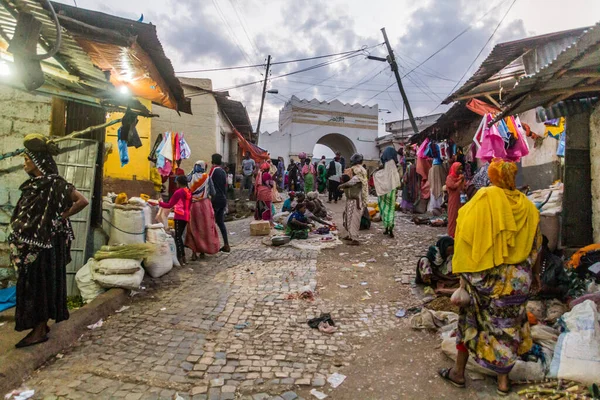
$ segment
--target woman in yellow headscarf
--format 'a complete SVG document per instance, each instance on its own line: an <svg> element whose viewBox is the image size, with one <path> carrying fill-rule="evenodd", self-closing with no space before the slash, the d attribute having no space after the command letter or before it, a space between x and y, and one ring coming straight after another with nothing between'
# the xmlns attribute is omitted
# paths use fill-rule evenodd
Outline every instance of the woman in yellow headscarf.
<svg viewBox="0 0 600 400"><path fill-rule="evenodd" d="M530 350L532 343L525 307L529 294L539 288L539 265L538 254L542 244L542 238L538 228L539 214L534 204L515 188L516 164L495 159L489 166L488 173L492 186L480 189L474 197L460 209L457 222L453 261L453 273L461 275L461 286L469 292L470 303L460 310L457 338L458 356L454 368L439 370L440 375L457 387L465 387L464 374L469 355L480 365L498 374L498 395L507 395L510 390L508 374L514 365L518 356Z"/></svg>

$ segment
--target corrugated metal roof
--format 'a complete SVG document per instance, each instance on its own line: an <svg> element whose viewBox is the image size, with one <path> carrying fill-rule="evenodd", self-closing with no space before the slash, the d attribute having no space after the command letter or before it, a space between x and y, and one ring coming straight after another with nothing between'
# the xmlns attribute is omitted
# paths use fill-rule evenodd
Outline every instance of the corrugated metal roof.
<svg viewBox="0 0 600 400"><path fill-rule="evenodd" d="M490 79L519 58L525 55L532 50L537 50L531 56L534 61L544 63L548 61L569 43L572 43L575 39L583 34L589 28L579 28L570 30L543 35L497 44L486 59L479 68L468 81L464 83L462 87L456 91L443 101L443 104L449 104L477 87ZM521 61L522 69L516 68L502 75L506 78L522 76L528 68L527 61L524 65ZM510 81L501 86L505 89L509 87Z"/></svg>
<svg viewBox="0 0 600 400"><path fill-rule="evenodd" d="M73 33L63 26L62 44L57 54L53 57L42 62L46 83L36 91L44 94L68 98L88 104L101 105L109 108L113 106L129 106L145 115L149 114L148 110L135 99L117 98L114 86L108 81L104 72L94 64L91 58L82 47ZM138 35L135 39L144 44L145 48L176 98L181 111L191 113L190 101L183 96L183 90L176 77L170 62L165 56L153 26L78 8L70 7L63 4L52 2L57 13L64 15L74 9L72 19L87 18L85 23L94 26L102 25L108 18L115 26L115 32L122 32L132 24L138 28L133 36ZM37 53L45 53L56 39L56 29L54 23L38 0L0 0L0 47L6 50L14 33L18 12L26 12L31 14L42 23L41 38ZM21 87L14 80L2 82L17 87ZM140 24L146 28L142 28L134 24ZM131 36L127 30L127 37ZM119 24L121 29L116 29Z"/></svg>
<svg viewBox="0 0 600 400"><path fill-rule="evenodd" d="M541 106L548 107L563 100L598 96L600 92L600 23L590 28L567 48L540 69L538 73L521 79L507 98L508 105L498 117L519 113Z"/></svg>
<svg viewBox="0 0 600 400"><path fill-rule="evenodd" d="M451 108L438 118L436 122L410 138L409 143L417 143L422 142L426 138L435 135L439 140L447 138L460 126L465 124L469 124L476 120L480 120L481 116L470 110L466 106L467 101L460 101L453 104Z"/></svg>
<svg viewBox="0 0 600 400"><path fill-rule="evenodd" d="M178 110L184 112L191 114L191 103L189 99L185 98L183 90L179 81L175 75L174 69L171 62L165 54L161 43L157 35L156 26L148 23L143 23L102 13L71 6L65 4L53 2L53 6L57 12L61 14L90 25L126 34L135 37L140 46L148 53L162 77L177 100Z"/></svg>

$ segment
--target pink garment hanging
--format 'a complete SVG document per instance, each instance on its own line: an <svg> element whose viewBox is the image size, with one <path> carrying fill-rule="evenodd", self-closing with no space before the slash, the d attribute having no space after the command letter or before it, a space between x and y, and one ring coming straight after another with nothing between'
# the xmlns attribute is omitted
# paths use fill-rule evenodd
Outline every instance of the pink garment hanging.
<svg viewBox="0 0 600 400"><path fill-rule="evenodd" d="M507 159L507 154L504 145L504 141L495 124L490 127L487 126L492 120L491 114L486 114L486 121L483 130L483 134L481 146L477 153L477 158L490 162L494 158Z"/></svg>
<svg viewBox="0 0 600 400"><path fill-rule="evenodd" d="M163 167L159 167L158 170L161 176L170 176L172 169L172 164L170 160L166 159L165 158L165 163Z"/></svg>
<svg viewBox="0 0 600 400"><path fill-rule="evenodd" d="M418 158L425 159L428 157L425 154L426 151L430 142L428 138L426 138L424 142L420 145L417 151L417 154Z"/></svg>
<svg viewBox="0 0 600 400"><path fill-rule="evenodd" d="M174 153L173 160L176 161L182 160L181 159L181 152L180 141L180 137L179 133L177 133L175 134L174 145L173 149Z"/></svg>
<svg viewBox="0 0 600 400"><path fill-rule="evenodd" d="M513 124L516 128L517 137L517 141L513 147L507 150L507 159L514 162L518 162L523 157L529 154L529 147L525 138L525 133L519 117L511 117Z"/></svg>

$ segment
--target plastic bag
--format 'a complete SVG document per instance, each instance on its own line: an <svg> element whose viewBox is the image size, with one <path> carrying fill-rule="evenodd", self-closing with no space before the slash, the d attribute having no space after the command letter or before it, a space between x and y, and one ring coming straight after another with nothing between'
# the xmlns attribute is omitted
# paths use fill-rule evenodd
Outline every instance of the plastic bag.
<svg viewBox="0 0 600 400"><path fill-rule="evenodd" d="M563 315L562 320L566 331L559 336L550 368L549 376L554 378L570 380L590 384L596 382L600 376L600 325L598 321L598 315L596 304L590 300L586 301L574 307L571 311Z"/></svg>
<svg viewBox="0 0 600 400"><path fill-rule="evenodd" d="M464 281L461 279L460 287L453 293L450 300L451 300L452 304L453 304L459 307L465 307L469 305L471 301L469 293L468 293L464 287Z"/></svg>
<svg viewBox="0 0 600 400"><path fill-rule="evenodd" d="M177 251L175 241L173 237L168 235L167 240L169 246L172 259L172 263L174 267L180 267L181 265L179 262L177 255Z"/></svg>
<svg viewBox="0 0 600 400"><path fill-rule="evenodd" d="M132 244L145 243L145 216L143 207L138 207L123 205L114 205L112 215L109 244L110 245Z"/></svg>
<svg viewBox="0 0 600 400"><path fill-rule="evenodd" d="M77 285L84 302L89 303L105 290L92 279L92 274L91 270L92 266L96 264L96 261L91 257L86 264L77 271L75 278Z"/></svg>
<svg viewBox="0 0 600 400"><path fill-rule="evenodd" d="M144 276L144 270L140 265L137 272L133 274L125 275L106 275L100 274L96 272L92 269L92 278L101 286L105 288L119 287L121 288L134 290L139 288Z"/></svg>
<svg viewBox="0 0 600 400"><path fill-rule="evenodd" d="M170 210L160 207L155 219L156 223L161 223L165 229L169 227L169 216Z"/></svg>
<svg viewBox="0 0 600 400"><path fill-rule="evenodd" d="M162 276L171 271L173 267L172 253L170 247L169 242L165 240L157 245L157 249L155 253L145 259L144 260L144 267L146 271L151 277L156 278Z"/></svg>

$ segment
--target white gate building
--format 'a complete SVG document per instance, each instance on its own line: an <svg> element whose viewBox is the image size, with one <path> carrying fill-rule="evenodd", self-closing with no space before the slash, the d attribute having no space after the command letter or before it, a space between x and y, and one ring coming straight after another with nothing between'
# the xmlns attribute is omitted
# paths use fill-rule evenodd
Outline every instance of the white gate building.
<svg viewBox="0 0 600 400"><path fill-rule="evenodd" d="M293 96L280 111L279 120L279 130L271 133L265 132L259 135L258 145L269 152L272 158L283 157L287 166L290 159L298 160L297 154L304 152L311 157L315 144L325 145L335 152L340 152L348 162L353 153L358 152L363 154L365 161L378 160L379 152L375 142L378 136L378 105L369 107L358 104L344 104L337 100L329 102L321 102L315 99L309 101Z"/></svg>

